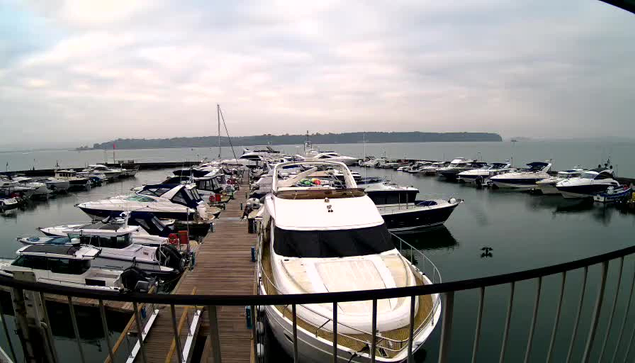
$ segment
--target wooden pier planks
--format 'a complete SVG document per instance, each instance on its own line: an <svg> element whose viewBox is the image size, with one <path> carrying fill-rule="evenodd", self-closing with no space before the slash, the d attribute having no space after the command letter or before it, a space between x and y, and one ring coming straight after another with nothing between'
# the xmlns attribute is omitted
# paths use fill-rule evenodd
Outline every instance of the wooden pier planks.
<svg viewBox="0 0 635 363"><path fill-rule="evenodd" d="M245 205L247 185L243 185L241 190L236 193L235 199L229 202L226 209L215 223L215 232L209 234L201 245L196 256L196 264L193 270L186 273L173 293L189 294L195 286L198 294L253 294L256 263L251 262L251 247L255 245L256 235L247 233L247 221L239 219L242 215L241 204ZM250 362L252 348L251 331L246 328L245 307L218 307L218 316L222 358L223 362ZM145 342L146 354L149 362L165 362L174 336L170 308L166 306L159 315ZM209 330L208 314L204 310L201 332L206 334ZM211 350L207 341L201 361L211 361ZM180 332L181 346L185 341L187 327ZM182 313L182 308L176 307L177 322ZM177 362L176 353L170 361ZM141 356L136 361L141 361Z"/></svg>

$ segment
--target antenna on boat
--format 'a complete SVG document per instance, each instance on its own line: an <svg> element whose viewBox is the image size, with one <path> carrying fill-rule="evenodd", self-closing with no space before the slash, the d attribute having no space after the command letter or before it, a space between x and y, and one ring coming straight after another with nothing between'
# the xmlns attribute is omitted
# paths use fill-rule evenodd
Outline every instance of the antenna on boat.
<svg viewBox="0 0 635 363"><path fill-rule="evenodd" d="M220 115L220 106L221 105L217 104L217 117L218 137L218 158L220 162L221 156L221 134Z"/></svg>

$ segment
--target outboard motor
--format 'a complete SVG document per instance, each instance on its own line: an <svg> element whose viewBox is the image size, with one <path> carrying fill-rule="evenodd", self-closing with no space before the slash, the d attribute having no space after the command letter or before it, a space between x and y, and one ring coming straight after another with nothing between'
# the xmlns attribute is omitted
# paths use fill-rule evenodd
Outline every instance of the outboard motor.
<svg viewBox="0 0 635 363"><path fill-rule="evenodd" d="M185 260L182 255L176 247L172 245L167 244L163 244L156 250L156 258L160 261L161 265L172 268L178 272L183 272L185 265Z"/></svg>
<svg viewBox="0 0 635 363"><path fill-rule="evenodd" d="M134 290L140 282L150 282L150 277L144 271L135 266L133 266L124 270L121 275L121 281L124 288L130 290Z"/></svg>

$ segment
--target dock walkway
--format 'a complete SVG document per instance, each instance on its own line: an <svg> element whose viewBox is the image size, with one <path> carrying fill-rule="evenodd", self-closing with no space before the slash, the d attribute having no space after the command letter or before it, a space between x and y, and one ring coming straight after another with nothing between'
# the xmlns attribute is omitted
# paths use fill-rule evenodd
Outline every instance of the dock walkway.
<svg viewBox="0 0 635 363"><path fill-rule="evenodd" d="M240 207L245 205L247 185L245 183L235 195L235 199L229 202L226 209L215 223L215 232L208 234L198 251L194 269L185 273L173 293L190 294L196 288L196 294L217 294L221 295L240 294L252 294L254 290L255 263L251 262L251 247L255 245L256 235L248 233L246 220L240 220L243 212ZM249 362L251 358L251 330L247 330L245 311L244 307L219 307L218 314L222 362ZM166 306L162 310L145 340L145 349L148 362L167 362L174 335L170 307ZM187 320L182 328L180 338L182 346L185 342L188 322L191 322L193 312L191 308ZM210 343L206 341L201 361L211 361ZM201 333L209 329L208 316L204 311L201 327ZM177 307L175 320L179 321L183 313L183 308ZM176 351L172 356L171 362L178 362ZM142 357L138 355L136 361L141 363Z"/></svg>

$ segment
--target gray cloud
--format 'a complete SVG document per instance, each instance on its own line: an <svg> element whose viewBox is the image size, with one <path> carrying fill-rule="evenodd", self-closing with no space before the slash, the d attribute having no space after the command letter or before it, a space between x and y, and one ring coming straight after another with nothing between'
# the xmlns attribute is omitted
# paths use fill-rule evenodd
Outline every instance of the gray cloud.
<svg viewBox="0 0 635 363"><path fill-rule="evenodd" d="M160 137L214 134L215 103L223 105L233 135L314 131L406 131L494 131L506 136L573 137L625 135L631 132L629 107L633 102L635 44L630 41L635 30L635 17L601 2L473 0L464 4L426 0L379 3L360 1L307 3L280 1L199 2L127 1L90 2L79 0L25 3L0 0L2 19L14 19L0 28L0 128L0 145L79 144L121 137Z"/></svg>

